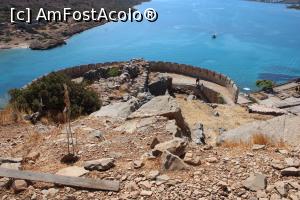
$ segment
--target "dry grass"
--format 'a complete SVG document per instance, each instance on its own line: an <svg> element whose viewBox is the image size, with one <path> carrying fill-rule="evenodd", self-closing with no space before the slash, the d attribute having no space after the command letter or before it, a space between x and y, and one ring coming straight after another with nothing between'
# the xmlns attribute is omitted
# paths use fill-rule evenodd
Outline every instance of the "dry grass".
<svg viewBox="0 0 300 200"><path fill-rule="evenodd" d="M263 134L257 133L259 134L254 134L252 137L252 144L266 145L271 144L270 139Z"/></svg>
<svg viewBox="0 0 300 200"><path fill-rule="evenodd" d="M221 146L227 148L237 148L237 147L245 149L249 149L255 144L262 145L266 145L279 148L285 148L287 147L283 140L281 140L278 142L270 141L272 140L265 135L260 133L259 133L252 135L251 141L247 142L243 141L228 141L224 142Z"/></svg>
<svg viewBox="0 0 300 200"><path fill-rule="evenodd" d="M0 111L0 125L7 125L12 124L18 122L21 117L20 118L20 113L17 112L12 109L13 108L7 107L9 108L5 108L5 109Z"/></svg>
<svg viewBox="0 0 300 200"><path fill-rule="evenodd" d="M250 149L252 145L251 143L247 143L242 141L236 142L238 141L228 141L224 142L221 146L225 148L236 148L238 147L244 149Z"/></svg>

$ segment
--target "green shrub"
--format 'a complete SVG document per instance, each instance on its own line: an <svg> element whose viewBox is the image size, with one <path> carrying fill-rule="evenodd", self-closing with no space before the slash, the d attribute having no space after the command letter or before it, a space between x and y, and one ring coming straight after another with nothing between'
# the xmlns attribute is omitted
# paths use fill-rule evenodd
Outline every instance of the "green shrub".
<svg viewBox="0 0 300 200"><path fill-rule="evenodd" d="M118 68L111 67L113 68L109 68L107 72L107 76L110 77L115 77L121 75L121 70L120 72Z"/></svg>
<svg viewBox="0 0 300 200"><path fill-rule="evenodd" d="M273 91L273 86L274 88L275 84L273 81L269 80L257 80L256 82L256 86L260 88L264 91L271 92Z"/></svg>
<svg viewBox="0 0 300 200"><path fill-rule="evenodd" d="M101 105L100 101L96 93L90 89L86 89L85 85L72 82L70 78L65 75L61 73L52 73L36 81L35 81L27 87L23 89L14 89L9 92L11 97L10 102L13 106L19 110L24 111L28 113L33 112L42 111L53 119L55 120L57 115L58 114L63 112L65 106L64 99L64 89L63 84L65 83L68 87L69 95L71 106L71 118L77 117L81 115L89 114L99 109Z"/></svg>

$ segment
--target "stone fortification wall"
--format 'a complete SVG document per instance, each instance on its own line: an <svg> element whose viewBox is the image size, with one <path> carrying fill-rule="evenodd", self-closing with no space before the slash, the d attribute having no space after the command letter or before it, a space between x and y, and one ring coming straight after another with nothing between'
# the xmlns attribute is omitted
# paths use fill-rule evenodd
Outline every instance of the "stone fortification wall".
<svg viewBox="0 0 300 200"><path fill-rule="evenodd" d="M174 73L192 77L198 77L201 79L215 83L220 85L226 87L232 96L233 101L236 103L237 101L239 90L235 83L228 77L222 74L206 69L198 67L182 64L167 62L150 62L150 70L154 72L163 72Z"/></svg>
<svg viewBox="0 0 300 200"><path fill-rule="evenodd" d="M237 101L239 90L235 83L228 76L218 73L214 71L202 68L189 65L175 63L167 62L159 62L149 61L149 67L150 71L155 72L163 72L174 73L192 77L198 77L201 79L215 83L225 87L228 89L234 102L238 102ZM108 67L114 65L120 64L122 62L106 62L108 63L103 63L84 65L77 66L60 70L60 72L63 72L72 78L77 78L81 76L85 73L91 70L107 66ZM211 94L212 98L216 98L217 94ZM209 97L211 92L207 92Z"/></svg>

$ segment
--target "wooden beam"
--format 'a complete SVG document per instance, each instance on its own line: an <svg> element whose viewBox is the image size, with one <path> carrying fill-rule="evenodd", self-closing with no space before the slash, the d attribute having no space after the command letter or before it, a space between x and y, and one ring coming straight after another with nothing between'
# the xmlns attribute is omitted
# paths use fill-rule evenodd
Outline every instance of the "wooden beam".
<svg viewBox="0 0 300 200"><path fill-rule="evenodd" d="M86 178L78 177L71 177L51 174L49 173L44 173L28 171L15 170L3 168L0 167L0 177L6 177L10 178L26 180L52 183L61 185L77 187L82 188L99 190L110 191L119 191L119 181L114 181L95 179Z"/></svg>

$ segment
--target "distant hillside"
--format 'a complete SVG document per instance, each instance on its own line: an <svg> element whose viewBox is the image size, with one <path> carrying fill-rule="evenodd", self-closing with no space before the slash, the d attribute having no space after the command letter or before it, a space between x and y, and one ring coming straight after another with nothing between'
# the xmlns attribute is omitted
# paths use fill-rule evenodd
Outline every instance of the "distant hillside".
<svg viewBox="0 0 300 200"><path fill-rule="evenodd" d="M290 4L287 7L287 8L300 10L300 0L248 0L250 1L254 1L268 3L277 3Z"/></svg>
<svg viewBox="0 0 300 200"><path fill-rule="evenodd" d="M299 4L300 2L300 0L252 0L250 1L255 1L269 3L279 3L294 4Z"/></svg>
<svg viewBox="0 0 300 200"><path fill-rule="evenodd" d="M63 44L65 39L72 35L106 22L97 23L95 22L76 22L70 21L67 23L40 23L28 24L24 23L10 24L10 9L15 8L19 9L24 8L31 8L34 16L40 8L44 8L46 10L52 10L57 11L67 7L79 11L90 10L93 8L97 10L104 8L108 11L114 10L119 11L123 10L125 11L134 6L149 0L76 0L0 0L0 48L7 48L23 46L31 46L35 49L46 49L54 47L58 44Z"/></svg>

